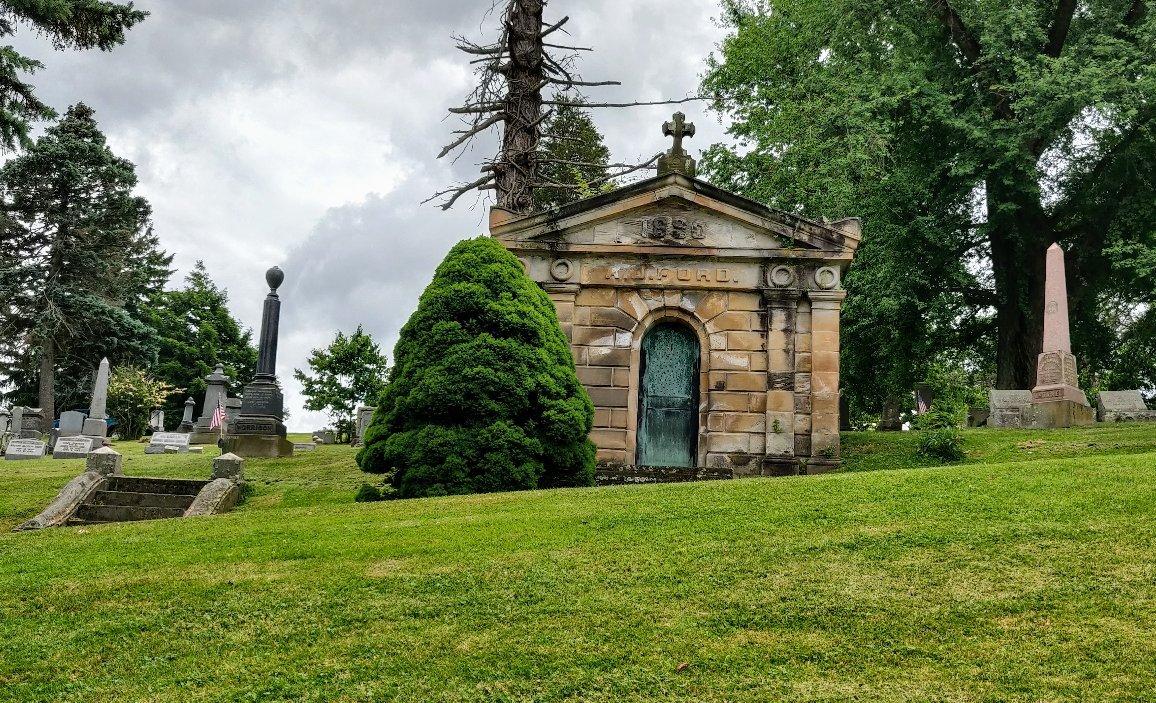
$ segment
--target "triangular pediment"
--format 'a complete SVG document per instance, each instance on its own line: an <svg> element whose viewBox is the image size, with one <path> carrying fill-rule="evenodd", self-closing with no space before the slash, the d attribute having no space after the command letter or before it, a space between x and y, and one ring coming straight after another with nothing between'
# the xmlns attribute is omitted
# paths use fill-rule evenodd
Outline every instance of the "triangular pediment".
<svg viewBox="0 0 1156 703"><path fill-rule="evenodd" d="M776 210L680 174L670 174L638 183L557 209L520 217L495 209L491 219L491 233L502 241L578 246L648 248L659 250L681 249L711 251L775 252L790 249L849 256L857 248L860 236L857 219L832 224L816 222Z"/></svg>

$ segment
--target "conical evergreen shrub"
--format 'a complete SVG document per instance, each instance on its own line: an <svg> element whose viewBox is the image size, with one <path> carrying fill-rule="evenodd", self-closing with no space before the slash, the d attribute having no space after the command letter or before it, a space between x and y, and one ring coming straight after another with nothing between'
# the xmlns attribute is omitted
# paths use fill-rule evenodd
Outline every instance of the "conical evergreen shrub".
<svg viewBox="0 0 1156 703"><path fill-rule="evenodd" d="M357 461L365 472L390 474L400 497L416 497L593 484L595 449L589 438L595 410L577 377L570 349L549 296L526 276L519 261L496 240L485 237L461 242L451 250L420 299L419 306L400 333L389 383L367 432Z"/></svg>

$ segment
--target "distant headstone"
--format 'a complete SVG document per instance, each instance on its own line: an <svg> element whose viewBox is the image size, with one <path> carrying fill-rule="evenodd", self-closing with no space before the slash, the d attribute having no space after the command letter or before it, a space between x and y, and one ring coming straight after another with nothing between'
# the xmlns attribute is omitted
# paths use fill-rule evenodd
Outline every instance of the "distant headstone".
<svg viewBox="0 0 1156 703"><path fill-rule="evenodd" d="M190 396L185 403L182 420L177 430L182 433L192 433L195 428L193 421L193 415L195 411L195 400Z"/></svg>
<svg viewBox="0 0 1156 703"><path fill-rule="evenodd" d="M276 376L276 368L281 302L277 291L284 281L284 274L277 266L266 271L266 280L270 289L264 304L261 327L257 369L254 379L244 389L241 415L231 424L225 444L226 451L244 457L282 458L293 456L293 445L287 438L287 431L284 421L284 397Z"/></svg>
<svg viewBox="0 0 1156 703"><path fill-rule="evenodd" d="M34 439L39 440L43 439L45 430L41 410L40 408L18 407L13 408L11 435L21 439Z"/></svg>
<svg viewBox="0 0 1156 703"><path fill-rule="evenodd" d="M212 428L212 419L217 410L218 402L223 407L227 393L229 378L224 372L223 364L217 364L213 372L206 377L206 392L201 416L196 423L191 443L195 445L201 445L216 444L222 433L224 428Z"/></svg>
<svg viewBox="0 0 1156 703"><path fill-rule="evenodd" d="M11 412L8 410L0 409L0 434L8 432L11 424Z"/></svg>
<svg viewBox="0 0 1156 703"><path fill-rule="evenodd" d="M1156 412L1148 408L1140 391L1135 389L1130 391L1102 391L1097 398L1097 417L1102 422L1113 422L1147 420L1156 420Z"/></svg>
<svg viewBox="0 0 1156 703"><path fill-rule="evenodd" d="M122 455L109 447L102 447L92 452L88 457L86 463L86 472L91 472L100 474L106 476L122 475L123 459Z"/></svg>
<svg viewBox="0 0 1156 703"><path fill-rule="evenodd" d="M147 454L162 454L167 452L171 447L173 451L186 454L189 450L190 435L185 433L177 433L159 432L153 434L150 439L150 443L145 452Z"/></svg>
<svg viewBox="0 0 1156 703"><path fill-rule="evenodd" d="M361 407L357 410L356 435L354 439L354 444L360 445L364 440L366 430L372 421L376 407Z"/></svg>
<svg viewBox="0 0 1156 703"><path fill-rule="evenodd" d="M1044 325L1042 352L1038 357L1036 386L1032 391L1033 401L1032 426L1040 428L1056 428L1089 425L1095 423L1095 413L1078 385L1077 361L1071 350L1065 263L1063 250L1056 243L1047 249L1044 303Z"/></svg>
<svg viewBox="0 0 1156 703"><path fill-rule="evenodd" d="M61 414L59 421L59 437L74 437L83 434L85 421L87 417L84 413L76 411L69 411Z"/></svg>
<svg viewBox="0 0 1156 703"><path fill-rule="evenodd" d="M236 455L231 454L225 454L213 460L213 469L212 480L222 479L235 480L239 481L244 479L244 462L242 458Z"/></svg>
<svg viewBox="0 0 1156 703"><path fill-rule="evenodd" d="M164 431L164 427L165 413L163 409L156 409L150 415L150 427L155 431Z"/></svg>
<svg viewBox="0 0 1156 703"><path fill-rule="evenodd" d="M106 358L100 362L95 382L88 417L83 424L83 434L92 437L105 438L108 434L107 421L107 401L110 372L110 361Z"/></svg>
<svg viewBox="0 0 1156 703"><path fill-rule="evenodd" d="M331 445L336 444L336 435L334 431L330 430L319 430L312 433L312 438L315 443L323 445Z"/></svg>
<svg viewBox="0 0 1156 703"><path fill-rule="evenodd" d="M1018 428L1030 426L1032 417L1032 392L1028 390L993 390L989 390L989 401L990 415L988 421L988 427L1013 428Z"/></svg>
<svg viewBox="0 0 1156 703"><path fill-rule="evenodd" d="M315 451L317 447L317 443L294 443L294 451L303 451L307 452L311 451Z"/></svg>
<svg viewBox="0 0 1156 703"><path fill-rule="evenodd" d="M53 459L86 459L93 449L94 439L90 437L82 436L73 436L71 437L61 437L56 442L53 451Z"/></svg>
<svg viewBox="0 0 1156 703"><path fill-rule="evenodd" d="M9 442L6 450L5 459L9 461L22 460L30 460L44 458L47 450L47 444L41 441L32 439L14 439Z"/></svg>

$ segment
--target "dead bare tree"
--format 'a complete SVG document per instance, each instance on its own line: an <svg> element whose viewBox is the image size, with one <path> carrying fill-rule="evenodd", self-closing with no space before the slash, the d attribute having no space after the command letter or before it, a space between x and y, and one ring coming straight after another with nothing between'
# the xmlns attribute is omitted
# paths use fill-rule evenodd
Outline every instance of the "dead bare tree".
<svg viewBox="0 0 1156 703"><path fill-rule="evenodd" d="M696 97L649 102L590 103L582 95L582 88L621 85L618 81L584 81L575 69L579 53L592 51L590 47L571 46L550 38L564 33L569 16L549 25L543 18L547 0L500 0L505 3L500 38L492 44L479 44L462 37L454 37L458 49L473 57L470 63L477 65L478 84L461 107L449 109L450 114L461 118L464 126L455 132L455 139L441 151L439 159L460 151L475 138L494 128L502 127L501 144L496 156L482 166L482 176L471 182L457 184L435 194L425 202L441 199L441 208L448 210L463 196L472 191L495 191L497 206L516 213L528 213L534 209L534 189L540 187L576 189L583 187L544 179L539 168L539 143L542 125L562 101L544 99L543 92L547 88L567 95L566 101L587 108L621 108L648 105L673 104L700 99ZM661 153L640 164L610 164L612 171L603 181L585 184L587 188L655 165Z"/></svg>

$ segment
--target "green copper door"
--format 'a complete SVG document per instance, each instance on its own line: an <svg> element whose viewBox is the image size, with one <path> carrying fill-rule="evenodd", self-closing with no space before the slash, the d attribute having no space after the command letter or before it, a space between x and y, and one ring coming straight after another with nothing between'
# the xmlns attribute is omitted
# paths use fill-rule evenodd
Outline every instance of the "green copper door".
<svg viewBox="0 0 1156 703"><path fill-rule="evenodd" d="M698 401L700 346L696 335L687 326L677 323L659 323L647 333L642 342L639 428L637 437L638 465L661 467L692 467L697 464L698 420Z"/></svg>

